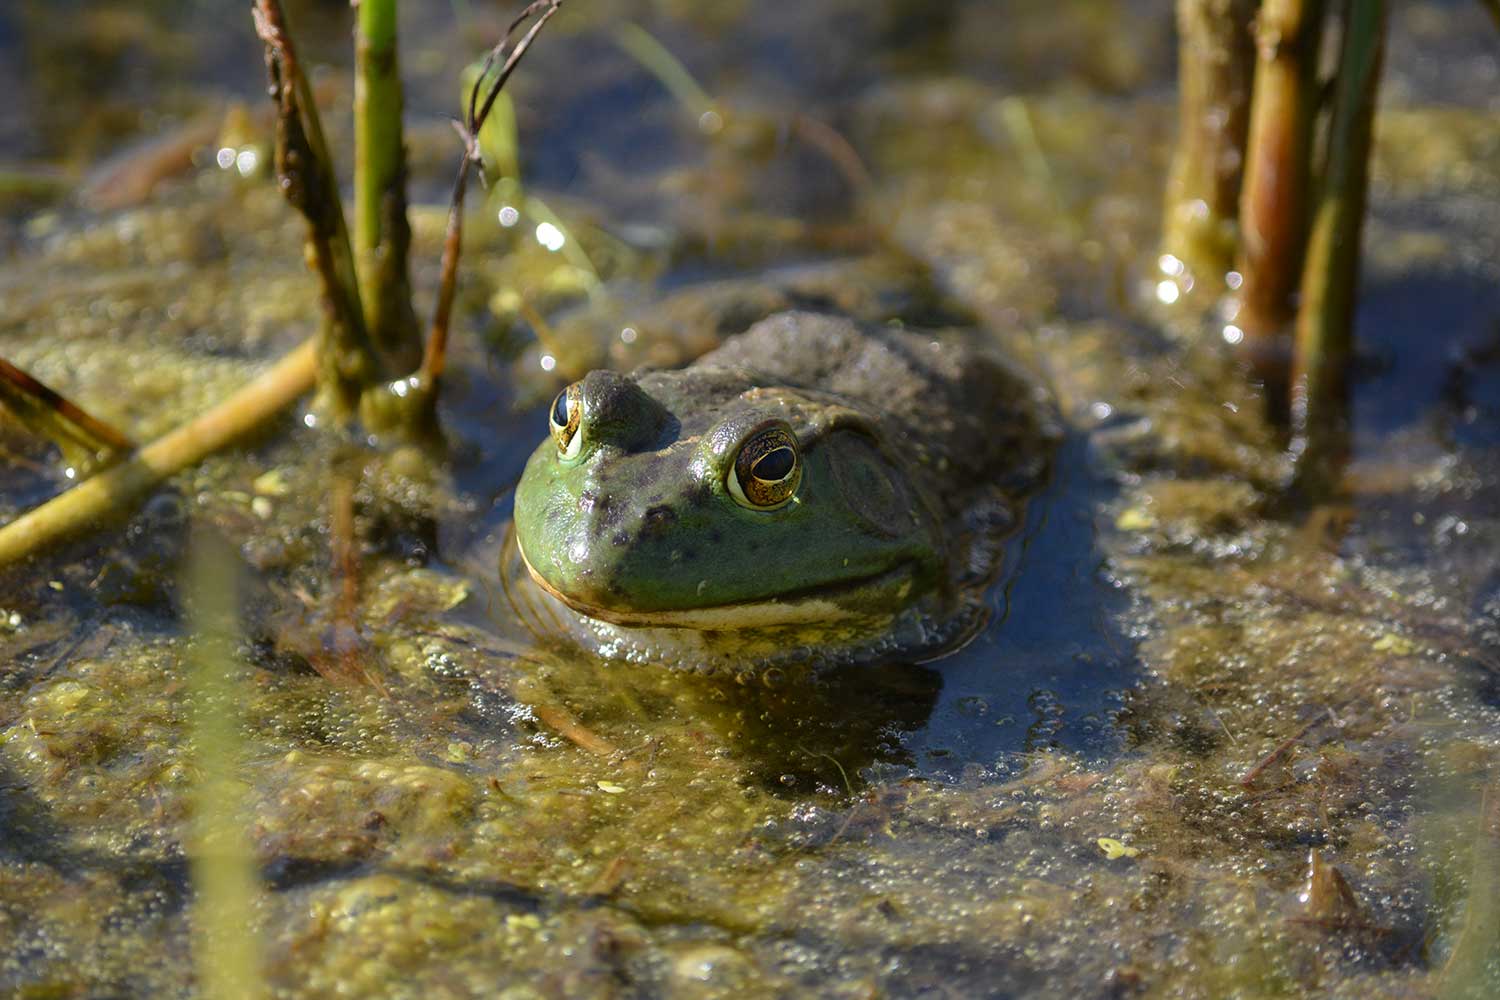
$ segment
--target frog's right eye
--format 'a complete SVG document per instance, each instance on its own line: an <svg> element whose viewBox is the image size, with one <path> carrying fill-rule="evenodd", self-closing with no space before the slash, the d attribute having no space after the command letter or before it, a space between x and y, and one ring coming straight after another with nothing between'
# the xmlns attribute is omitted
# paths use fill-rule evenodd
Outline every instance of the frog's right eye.
<svg viewBox="0 0 1500 1000"><path fill-rule="evenodd" d="M582 399L579 385L575 382L559 392L552 405L549 417L550 431L557 445L560 457L567 459L575 458L581 450L582 436L579 432L582 415Z"/></svg>

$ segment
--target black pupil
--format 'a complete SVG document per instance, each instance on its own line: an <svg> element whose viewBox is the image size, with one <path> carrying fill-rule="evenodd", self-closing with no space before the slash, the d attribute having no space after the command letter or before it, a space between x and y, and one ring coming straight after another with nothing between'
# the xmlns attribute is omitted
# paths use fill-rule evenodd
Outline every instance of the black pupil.
<svg viewBox="0 0 1500 1000"><path fill-rule="evenodd" d="M566 428L569 422L568 411L567 393L565 389L555 398L551 413L551 422L561 428Z"/></svg>
<svg viewBox="0 0 1500 1000"><path fill-rule="evenodd" d="M795 458L792 448L781 446L758 459L752 467L752 474L758 479L768 482L775 482L784 479L793 469Z"/></svg>

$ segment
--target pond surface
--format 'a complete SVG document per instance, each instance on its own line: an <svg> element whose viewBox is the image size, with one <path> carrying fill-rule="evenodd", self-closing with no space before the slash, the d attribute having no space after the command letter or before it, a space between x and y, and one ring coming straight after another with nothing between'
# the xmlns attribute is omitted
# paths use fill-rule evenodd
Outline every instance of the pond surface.
<svg viewBox="0 0 1500 1000"><path fill-rule="evenodd" d="M1255 393L1223 355L1219 330L1150 303L1162 176L1175 119L1171 11L1146 2L652 2L566 7L514 80L523 180L473 198L442 450L350 441L299 408L252 441L179 476L131 514L0 577L0 992L20 996L682 996L1488 996L1500 953L1500 402L1500 75L1493 28L1477 3L1403 3L1393 13L1359 310L1353 462L1338 500L1308 510L1283 502L1285 461ZM1070 430L1009 548L982 634L951 657L804 676L703 676L598 662L549 634L503 584L511 490L558 387L593 367L682 364L769 313L792 307L961 330L1007 352L1051 385ZM0 353L143 441L202 411L317 329L319 303L301 256L302 228L265 173L271 130L246 3L12 2L0 12L0 179ZM462 66L491 43L510 12L459 0L403 10L419 310L429 310L456 143L449 127ZM337 143L348 143L348 5L288 3ZM5 423L0 498L7 519L70 482L57 453ZM626 52L633 23L678 58L712 101L709 118Z"/></svg>

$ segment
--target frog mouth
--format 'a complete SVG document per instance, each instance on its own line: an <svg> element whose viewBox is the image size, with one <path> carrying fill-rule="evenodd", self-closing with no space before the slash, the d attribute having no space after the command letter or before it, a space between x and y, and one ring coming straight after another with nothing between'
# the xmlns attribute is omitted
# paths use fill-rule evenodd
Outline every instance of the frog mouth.
<svg viewBox="0 0 1500 1000"><path fill-rule="evenodd" d="M913 589L914 567L904 563L883 572L806 590L791 592L767 599L701 607L649 611L607 607L587 602L554 586L532 565L517 537L517 551L532 580L547 593L582 615L625 627L687 628L708 631L844 622L855 620L888 619L892 615L860 607L859 596L877 593L887 594L895 603L902 603Z"/></svg>

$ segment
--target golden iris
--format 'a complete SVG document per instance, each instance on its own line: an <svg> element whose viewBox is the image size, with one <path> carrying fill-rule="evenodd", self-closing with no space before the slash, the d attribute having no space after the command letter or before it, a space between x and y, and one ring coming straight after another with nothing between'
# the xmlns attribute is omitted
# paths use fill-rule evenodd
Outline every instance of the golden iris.
<svg viewBox="0 0 1500 1000"><path fill-rule="evenodd" d="M749 438L740 448L727 484L731 494L740 504L753 509L770 509L781 506L793 496L800 482L801 464L795 436L786 427L773 427L761 431Z"/></svg>
<svg viewBox="0 0 1500 1000"><path fill-rule="evenodd" d="M574 383L568 386L555 397L549 415L549 421L551 433L555 440L560 454L563 458L573 458L578 454L581 444L581 436L579 432L582 415L582 400L578 384Z"/></svg>

